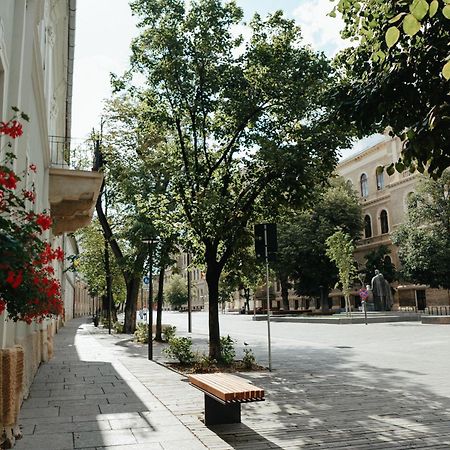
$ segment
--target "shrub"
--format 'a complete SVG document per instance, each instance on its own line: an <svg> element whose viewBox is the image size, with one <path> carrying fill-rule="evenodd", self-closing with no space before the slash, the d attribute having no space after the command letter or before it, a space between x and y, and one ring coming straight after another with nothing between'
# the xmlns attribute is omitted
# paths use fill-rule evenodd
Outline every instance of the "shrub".
<svg viewBox="0 0 450 450"><path fill-rule="evenodd" d="M134 340L137 342L145 344L148 343L148 324L144 323L138 323L136 329L134 333Z"/></svg>
<svg viewBox="0 0 450 450"><path fill-rule="evenodd" d="M124 332L124 324L118 321L116 321L113 326L113 328L115 332L120 334Z"/></svg>
<svg viewBox="0 0 450 450"><path fill-rule="evenodd" d="M214 372L216 368L217 364L217 360L209 358L207 355L203 354L197 354L195 360L195 362L193 367L193 371L197 373L203 373Z"/></svg>
<svg viewBox="0 0 450 450"><path fill-rule="evenodd" d="M172 358L176 359L182 364L191 364L194 360L195 356L192 350L192 342L191 338L185 337L174 337L169 340L169 347L163 350L166 355Z"/></svg>
<svg viewBox="0 0 450 450"><path fill-rule="evenodd" d="M244 354L242 361L244 368L248 369L252 369L253 367L256 363L256 359L254 355L252 350L246 348L243 350Z"/></svg>
<svg viewBox="0 0 450 450"><path fill-rule="evenodd" d="M236 353L234 347L234 341L229 335L226 337L221 337L220 340L221 358L221 362L226 365L230 365L233 363Z"/></svg>
<svg viewBox="0 0 450 450"><path fill-rule="evenodd" d="M168 343L170 340L170 339L174 338L176 333L176 326L170 325L165 325L167 326L163 326L163 331L164 341L165 339Z"/></svg>

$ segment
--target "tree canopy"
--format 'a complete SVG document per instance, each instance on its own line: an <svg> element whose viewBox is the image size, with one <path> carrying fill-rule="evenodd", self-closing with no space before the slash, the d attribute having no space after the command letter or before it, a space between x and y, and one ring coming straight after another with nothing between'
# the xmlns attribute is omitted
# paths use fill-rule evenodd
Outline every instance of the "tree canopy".
<svg viewBox="0 0 450 450"><path fill-rule="evenodd" d="M392 237L393 241L399 248L398 252L401 265L401 275L408 281L425 284L436 287L450 288L450 202L449 194L450 184L450 172L446 171L441 178L435 181L425 178L418 184L417 191L409 196L407 216L406 221L397 228Z"/></svg>
<svg viewBox="0 0 450 450"><path fill-rule="evenodd" d="M438 177L450 163L450 50L448 44L450 40L450 4L436 0L410 0L391 2L380 0L365 0L359 1L339 0L336 6L346 24L341 36L356 41L357 45L347 49L336 59L343 76L343 81L334 99L340 104L341 119L349 118L362 136L390 127L391 133L400 136L404 144L401 159L394 166L401 172L406 166ZM388 173L395 171L392 164L388 169Z"/></svg>
<svg viewBox="0 0 450 450"><path fill-rule="evenodd" d="M331 117L331 106L327 94L334 81L332 69L325 57L302 45L300 31L292 21L284 19L280 11L264 19L257 14L249 24L251 36L247 42L232 33L233 27L241 23L242 11L235 3L216 0L192 0L188 6L184 0L161 0L155 1L133 0L131 4L132 10L139 18L141 33L132 44L131 70L123 78L114 77L113 82L117 89L127 88L129 92L147 101L146 120L160 131L163 139L154 143L150 151L162 146L165 151L165 166L182 213L187 241L196 242L203 254L209 293L210 356L216 358L220 356L220 340L218 316L218 288L220 275L248 224L255 220L262 209L275 214L283 203L296 204L307 201L312 186L325 182L336 162L336 152L347 145L348 136L341 124ZM140 84L134 83L133 76L140 75Z"/></svg>
<svg viewBox="0 0 450 450"><path fill-rule="evenodd" d="M317 194L315 203L311 208L297 212L291 211L289 220L279 227L279 248L277 266L277 272L280 279L287 278L292 280L298 295L319 296L321 286L328 289L332 289L338 280L338 273L336 267L326 253L326 241L339 227L354 240L359 239L362 227L362 215L357 196L350 184L341 178L335 178L327 189Z"/></svg>

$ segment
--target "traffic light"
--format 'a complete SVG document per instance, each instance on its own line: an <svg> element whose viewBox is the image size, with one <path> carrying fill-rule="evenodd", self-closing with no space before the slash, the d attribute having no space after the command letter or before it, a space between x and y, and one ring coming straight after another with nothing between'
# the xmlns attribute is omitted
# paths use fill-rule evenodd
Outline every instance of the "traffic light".
<svg viewBox="0 0 450 450"><path fill-rule="evenodd" d="M255 240L255 251L257 260L265 261L265 248L267 244L268 261L272 262L276 261L277 245L277 227L275 223L270 223L266 224L257 224L254 226ZM267 243L265 238L267 235Z"/></svg>

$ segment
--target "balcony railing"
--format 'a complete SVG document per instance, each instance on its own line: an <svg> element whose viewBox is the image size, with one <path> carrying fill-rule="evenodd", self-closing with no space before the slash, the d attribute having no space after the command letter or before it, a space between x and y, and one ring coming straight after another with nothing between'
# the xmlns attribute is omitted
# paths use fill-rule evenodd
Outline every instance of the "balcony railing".
<svg viewBox="0 0 450 450"><path fill-rule="evenodd" d="M70 139L60 136L49 136L49 141L51 156L51 167L78 170L86 170L90 171L92 169L94 154L94 146L91 139Z"/></svg>

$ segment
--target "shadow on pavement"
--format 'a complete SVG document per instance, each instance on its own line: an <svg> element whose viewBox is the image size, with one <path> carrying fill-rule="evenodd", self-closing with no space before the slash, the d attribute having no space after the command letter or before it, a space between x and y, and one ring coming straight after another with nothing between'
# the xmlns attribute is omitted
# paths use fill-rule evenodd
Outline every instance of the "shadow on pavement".
<svg viewBox="0 0 450 450"><path fill-rule="evenodd" d="M112 345L105 345L92 337L89 330L93 326L82 324L77 319L66 324L55 337L55 357L47 363L41 365L33 382L28 399L23 404L19 419L24 435L15 448L19 450L54 449L58 450L78 448L102 448L112 446L133 446L141 444L146 448L171 448L182 445L184 441L191 442L192 434L161 403L151 392L147 389L120 363Z"/></svg>

